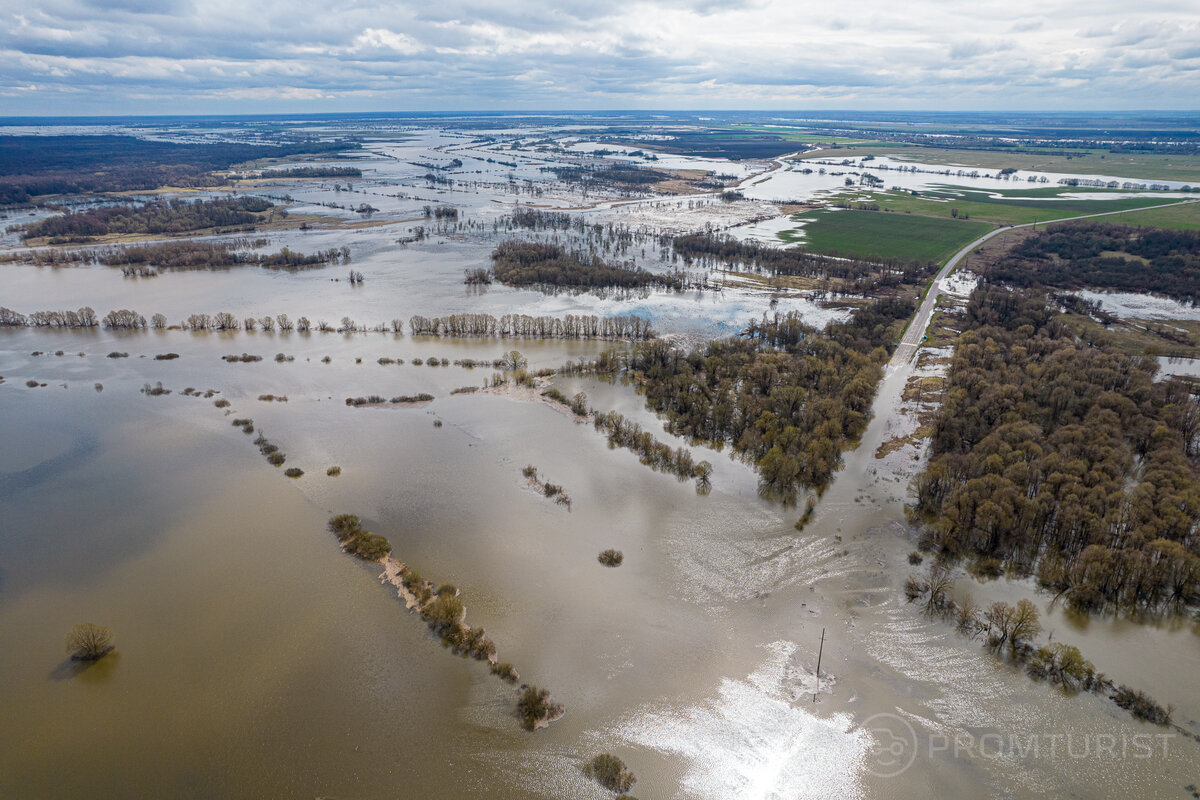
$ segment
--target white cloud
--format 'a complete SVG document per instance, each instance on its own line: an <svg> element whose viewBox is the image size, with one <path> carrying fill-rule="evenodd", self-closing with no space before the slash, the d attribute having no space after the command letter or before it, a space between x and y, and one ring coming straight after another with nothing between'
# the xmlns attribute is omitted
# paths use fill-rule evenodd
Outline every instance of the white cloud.
<svg viewBox="0 0 1200 800"><path fill-rule="evenodd" d="M408 35L381 28L366 28L354 40L349 52L356 53L366 49L385 49L401 55L414 55L424 49L423 45Z"/></svg>
<svg viewBox="0 0 1200 800"><path fill-rule="evenodd" d="M218 110L353 110L424 91L442 108L592 107L799 108L803 106L897 108L1178 108L1200 98L1200 76L1194 66L1200 29L1192 0L1144 0L1133 9L1123 0L985 0L951 5L937 0L866 0L831 14L827 6L793 0L560 0L343 2L334 14L316 0L212 0L208 2L132 0L42 0L20 14L0 11L0 92L23 99L7 113L160 111ZM38 92L19 91L34 82L53 103L38 109ZM68 89L76 94L69 108L60 99Z"/></svg>

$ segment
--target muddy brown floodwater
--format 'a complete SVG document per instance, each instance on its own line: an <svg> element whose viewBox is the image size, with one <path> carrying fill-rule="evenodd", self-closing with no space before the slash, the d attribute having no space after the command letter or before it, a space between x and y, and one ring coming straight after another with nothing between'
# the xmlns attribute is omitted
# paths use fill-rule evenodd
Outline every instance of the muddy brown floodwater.
<svg viewBox="0 0 1200 800"><path fill-rule="evenodd" d="M801 533L793 527L800 511L759 498L754 473L726 453L692 447L715 465L710 495L639 464L637 457L551 406L491 393L450 395L458 386L482 385L492 369L414 366L413 358L492 359L515 346L539 369L594 355L612 343L431 339L412 336L0 330L0 797L611 797L581 773L582 762L603 750L618 754L639 777L633 794L651 798L1060 797L1179 797L1200 778L1200 744L1135 720L1101 697L1065 695L1014 670L902 600L915 535L903 521L909 482L921 462L873 455L897 424L907 365L889 367L870 426ZM361 235L368 290L359 296L327 274L189 273L130 283L100 268L54 271L6 265L1 304L23 311L88 304L181 314L196 311L373 318L481 308L457 281L480 247L395 251L379 233ZM1076 643L1101 671L1175 706L1177 722L1194 731L1200 710L1200 639L1190 625L1071 619L1027 582L962 580L957 588L979 600L1031 598L1057 641ZM410 567L461 589L472 626L481 625L524 680L550 689L567 714L547 729L527 734L513 714L517 691L491 676L483 663L453 657L378 579L380 569L342 554L324 523L339 512L357 513ZM670 299L651 314L704 336L767 309L764 295ZM557 378L555 384L567 397L582 389L596 408L617 410L675 446L631 386L588 378ZM567 313L589 306L626 314L630 304L502 290L481 302L485 310ZM62 637L83 620L112 628L117 652L86 669L67 660ZM570 511L526 489L521 469L529 463L567 489ZM269 466L233 418L247 418L287 455L285 468ZM421 407L349 408L346 396L435 395ZM610 546L625 554L621 568L605 569L595 555ZM447 135L417 142L412 149L463 142ZM262 354L260 363L226 363L221 355ZM155 397L138 391L157 380L173 393ZM188 387L221 392L209 400L181 394ZM825 638L819 684L815 664L823 629Z"/></svg>

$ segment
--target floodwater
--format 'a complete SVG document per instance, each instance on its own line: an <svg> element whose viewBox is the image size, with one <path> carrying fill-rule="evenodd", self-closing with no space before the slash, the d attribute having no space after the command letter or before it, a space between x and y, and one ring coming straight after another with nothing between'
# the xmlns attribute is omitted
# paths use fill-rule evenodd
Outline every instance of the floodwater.
<svg viewBox="0 0 1200 800"><path fill-rule="evenodd" d="M1190 377L1200 377L1200 359L1181 357L1159 357L1158 361L1160 369L1160 375L1172 375Z"/></svg>
<svg viewBox="0 0 1200 800"><path fill-rule="evenodd" d="M1077 295L1090 302L1098 303L1103 309L1123 318L1158 320L1191 320L1200 319L1200 307L1168 297L1141 293L1130 293L1086 290L1076 291Z"/></svg>
<svg viewBox="0 0 1200 800"><path fill-rule="evenodd" d="M885 470L875 457L909 370L888 371L871 425L803 533L793 527L800 512L759 497L753 472L727 454L692 448L715 465L710 495L647 467L554 407L498 393L450 394L456 387L482 386L493 370L415 366L413 358L490 359L515 346L539 369L593 355L613 343L451 340L385 335L0 330L0 797L608 797L578 769L583 760L607 749L636 772L638 797L707 798L1178 796L1200 777L1200 744L1134 720L1100 697L1066 695L1011 668L902 601L915 534L903 523L909 470ZM766 295L728 291L659 301L500 290L472 294L456 280L486 253L486 243L453 240L402 249L377 229L312 233L326 247L349 242L368 283L352 289L335 268L298 273L241 270L175 273L130 281L109 269L5 266L0 303L13 308L127 307L177 318L198 311L356 318L366 323L460 311L647 313L665 334L711 335L768 309ZM356 512L422 575L461 588L470 624L483 626L525 681L549 688L567 715L543 731L524 733L511 713L517 693L478 664L445 652L369 567L341 553L324 522L338 512ZM1076 644L1106 673L1176 706L1176 721L1196 730L1200 639L1189 624L1071 619L1025 582L961 580L977 600L1034 598L1056 639ZM555 380L566 395L585 390L593 407L618 410L676 446L630 386L588 378ZM82 620L110 626L117 652L84 671L64 659L62 636ZM233 418L248 418L306 474L294 481L266 463ZM570 512L526 489L520 469L529 463L570 494ZM422 393L437 397L421 407L350 408L345 397ZM625 552L623 566L606 570L595 556L609 546ZM215 389L230 409L180 392ZM246 352L265 357L260 363L225 363L221 355ZM159 381L173 393L151 398L138 390ZM462 137L429 133L429 143Z"/></svg>

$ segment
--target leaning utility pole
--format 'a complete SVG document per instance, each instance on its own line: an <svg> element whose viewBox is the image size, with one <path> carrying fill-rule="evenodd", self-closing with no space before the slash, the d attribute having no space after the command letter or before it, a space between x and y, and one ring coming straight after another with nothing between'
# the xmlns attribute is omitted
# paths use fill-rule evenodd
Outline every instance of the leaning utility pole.
<svg viewBox="0 0 1200 800"><path fill-rule="evenodd" d="M817 699L817 693L819 692L820 678L820 666L823 653L823 644L825 636L825 629L823 626L821 637L816 672L817 684L815 692L814 690L813 702L815 703Z"/></svg>

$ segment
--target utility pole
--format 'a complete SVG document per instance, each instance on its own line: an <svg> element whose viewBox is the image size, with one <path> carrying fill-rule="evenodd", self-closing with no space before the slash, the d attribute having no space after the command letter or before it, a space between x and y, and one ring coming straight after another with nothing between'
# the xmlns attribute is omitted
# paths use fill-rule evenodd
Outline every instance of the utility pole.
<svg viewBox="0 0 1200 800"><path fill-rule="evenodd" d="M823 652L823 644L825 636L825 629L823 626L821 637L816 671L817 685L815 692L814 690L813 702L815 703L817 699L817 693L819 692L820 678L820 668Z"/></svg>

